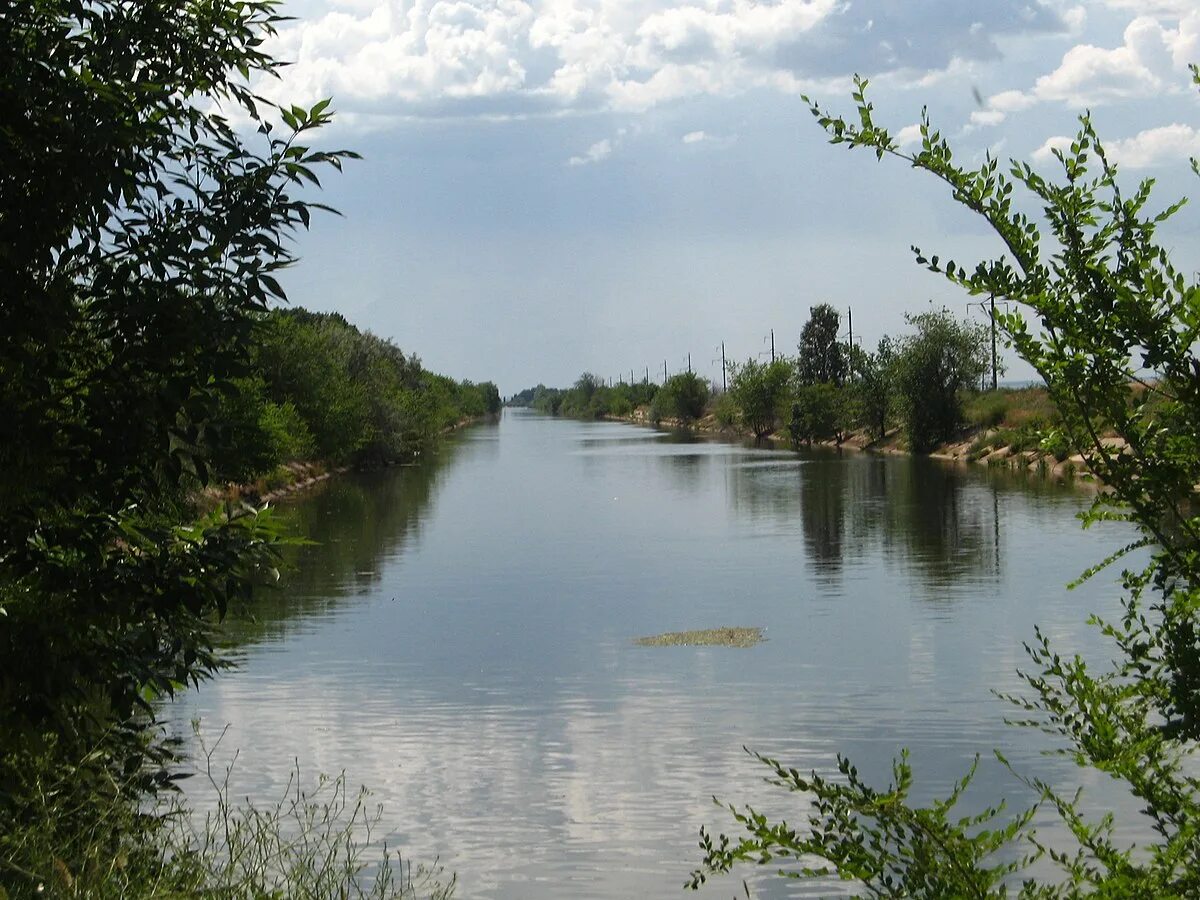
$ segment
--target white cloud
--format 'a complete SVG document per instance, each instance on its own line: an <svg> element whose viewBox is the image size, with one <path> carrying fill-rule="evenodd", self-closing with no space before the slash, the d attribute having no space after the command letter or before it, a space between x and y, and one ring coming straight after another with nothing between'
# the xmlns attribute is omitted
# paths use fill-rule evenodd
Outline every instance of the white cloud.
<svg viewBox="0 0 1200 900"><path fill-rule="evenodd" d="M991 96L988 100L988 108L994 110L1006 113L1016 112L1029 108L1037 102L1034 98L1017 90L1007 90Z"/></svg>
<svg viewBox="0 0 1200 900"><path fill-rule="evenodd" d="M984 9L964 16L957 0L897 5L888 0L307 0L318 14L283 26L267 48L275 58L292 61L279 80L257 85L270 98L302 103L333 96L336 108L363 122L385 121L389 117L510 117L606 109L637 112L680 99L708 95L727 96L758 88L791 93L840 82L857 70L912 83L969 65L971 60L996 58L996 36L1060 31L1071 18L1062 0L995 0Z"/></svg>
<svg viewBox="0 0 1200 900"><path fill-rule="evenodd" d="M975 124L998 124L1006 115L1043 102L1061 102L1076 108L1096 106L1111 102L1180 92L1185 89L1186 79L1180 77L1189 63L1200 57L1200 11L1196 11L1194 0L1188 0L1186 15L1181 4L1175 28L1165 26L1155 16L1139 15L1124 29L1121 46L1110 48L1081 43L1069 49L1054 70L1040 77L1028 91L1004 91L989 98L986 110L971 119ZM1164 4L1137 4L1131 1L1124 7L1160 9Z"/></svg>
<svg viewBox="0 0 1200 900"><path fill-rule="evenodd" d="M1000 110L992 109L974 110L970 116L970 123L975 126L991 126L1000 124L1006 117L1006 113Z"/></svg>
<svg viewBox="0 0 1200 900"><path fill-rule="evenodd" d="M1111 161L1127 168L1138 169L1179 162L1200 155L1200 130L1186 124L1175 123L1144 130L1129 138L1105 141L1105 154ZM1061 135L1048 138L1032 155L1034 160L1042 165L1054 160L1053 150L1067 151L1074 139Z"/></svg>
<svg viewBox="0 0 1200 900"><path fill-rule="evenodd" d="M920 143L922 139L920 124L911 124L902 128L896 133L895 138L896 144L901 148Z"/></svg>
<svg viewBox="0 0 1200 900"><path fill-rule="evenodd" d="M722 149L732 146L737 140L737 134L718 135L702 130L685 133L681 139L682 143L690 145L704 144L708 147Z"/></svg>
<svg viewBox="0 0 1200 900"><path fill-rule="evenodd" d="M1085 7L1081 5L1077 5L1066 10L1062 13L1063 19L1071 34L1079 34L1085 26L1087 21L1087 11Z"/></svg>
<svg viewBox="0 0 1200 900"><path fill-rule="evenodd" d="M1189 125L1176 123L1169 125L1145 130L1128 139L1113 141L1106 143L1106 152L1112 160L1130 168L1145 168L1164 163L1176 162L1200 155L1200 132Z"/></svg>
<svg viewBox="0 0 1200 900"><path fill-rule="evenodd" d="M1183 16L1195 10L1195 0L1104 0L1105 5L1111 8L1129 10L1141 15Z"/></svg>
<svg viewBox="0 0 1200 900"><path fill-rule="evenodd" d="M584 154L570 157L567 165L574 166L581 166L599 162L607 158L612 154L614 147L612 139L603 139L591 145Z"/></svg>
<svg viewBox="0 0 1200 900"><path fill-rule="evenodd" d="M1036 150L1031 154L1034 161L1041 164L1045 164L1054 160L1054 150L1066 151L1070 146L1072 142L1072 138L1065 136L1054 136L1049 138Z"/></svg>

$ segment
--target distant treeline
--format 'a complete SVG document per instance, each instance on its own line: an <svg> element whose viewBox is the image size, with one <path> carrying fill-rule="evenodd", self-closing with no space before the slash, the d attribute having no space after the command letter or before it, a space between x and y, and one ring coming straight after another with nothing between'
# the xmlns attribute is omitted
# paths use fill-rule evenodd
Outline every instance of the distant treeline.
<svg viewBox="0 0 1200 900"><path fill-rule="evenodd" d="M842 341L840 315L833 306L824 303L813 307L799 338L796 355L729 365L728 389L722 393L692 372L669 377L662 386L647 382L611 385L587 372L568 390L538 386L513 395L508 404L531 407L548 414L585 418L629 415L635 408L646 407L651 421L675 420L687 424L710 415L721 427L738 428L761 438L784 430L795 444L829 441L840 443L856 431L873 442L899 426L911 450L924 453L955 437L968 421L985 427L1009 424L1010 403L1004 396L986 392L981 381L991 368L990 334L986 326L955 318L948 310L933 310L907 317L913 331L898 337L885 336L871 352ZM1039 409L1037 421L1020 422L1028 432L1054 423L1055 412Z"/></svg>
<svg viewBox="0 0 1200 900"><path fill-rule="evenodd" d="M606 416L625 417L640 407L648 407L650 416L656 422L668 419L689 423L703 416L711 393L709 387L700 376L689 372L671 376L661 386L649 381L609 385L599 376L585 372L570 389L548 388L542 385L519 392L508 400L508 405L531 407L546 414L588 419L596 419Z"/></svg>
<svg viewBox="0 0 1200 900"><path fill-rule="evenodd" d="M248 481L290 460L317 458L337 463L380 464L413 456L449 427L465 419L499 412L502 401L494 383L459 382L424 369L418 356L405 354L392 342L356 328L339 314L316 313L300 308L273 310L256 323L257 333L246 375L228 384L217 421L227 432L214 442L213 468L219 480Z"/></svg>

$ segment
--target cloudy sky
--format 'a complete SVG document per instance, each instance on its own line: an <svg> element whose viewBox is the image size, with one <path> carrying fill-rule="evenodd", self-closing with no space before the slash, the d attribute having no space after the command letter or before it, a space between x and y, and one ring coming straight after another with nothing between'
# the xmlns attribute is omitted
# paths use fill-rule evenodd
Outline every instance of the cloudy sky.
<svg viewBox="0 0 1200 900"><path fill-rule="evenodd" d="M850 113L849 84L854 72L870 77L877 114L898 133L916 122L923 105L966 162L992 153L1054 167L1049 149L1074 131L1076 115L1088 108L1128 181L1156 177L1161 203L1197 188L1186 159L1200 154L1200 104L1186 65L1200 59L1200 0L348 0L291 0L272 53L294 64L265 90L282 100L308 103L331 95L339 119L322 140L358 150L365 158L328 180L324 195L346 218L320 218L298 244L303 260L285 282L294 303L334 311L420 355L429 367L458 378L496 381L506 394L537 383L567 385L586 369L610 377L693 367L720 380L720 342L734 360L765 353L772 328L779 351L792 352L810 306L822 301L853 310L854 331L868 344L904 329L903 314L936 303L967 313L967 298L913 264L910 243L964 261L999 252L997 241L925 174L828 145L798 95L805 92L833 109ZM1200 209L1183 212L1164 235L1183 269L1200 269Z"/></svg>

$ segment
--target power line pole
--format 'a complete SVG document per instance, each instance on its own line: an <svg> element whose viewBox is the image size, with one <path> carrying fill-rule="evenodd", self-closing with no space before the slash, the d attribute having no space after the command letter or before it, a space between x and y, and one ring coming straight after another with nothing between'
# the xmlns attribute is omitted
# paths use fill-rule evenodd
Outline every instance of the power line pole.
<svg viewBox="0 0 1200 900"><path fill-rule="evenodd" d="M991 339L992 367L992 390L996 391L998 387L997 354L997 324L996 319L995 296L993 292L990 297Z"/></svg>
<svg viewBox="0 0 1200 900"><path fill-rule="evenodd" d="M664 385L668 378L667 369L667 363L665 358L663 363L664 379Z"/></svg>
<svg viewBox="0 0 1200 900"><path fill-rule="evenodd" d="M847 334L848 342L848 350L847 359L850 377L853 381L854 373L854 358L855 336L853 330L852 307L848 305L848 330Z"/></svg>
<svg viewBox="0 0 1200 900"><path fill-rule="evenodd" d="M998 327L996 315L996 309L997 303L995 293L989 295L986 305L983 301L968 304L968 307L978 307L989 315L991 328L991 348L992 388L993 392L998 389ZM1001 305L1008 307L1008 301L1001 300ZM986 373L984 373L981 384L986 377Z"/></svg>
<svg viewBox="0 0 1200 900"><path fill-rule="evenodd" d="M690 351L687 355L687 370L690 375L692 372L691 356Z"/></svg>
<svg viewBox="0 0 1200 900"><path fill-rule="evenodd" d="M770 331L771 353L771 358L773 364L776 359L775 348L774 333L773 328Z"/></svg>
<svg viewBox="0 0 1200 900"><path fill-rule="evenodd" d="M722 391L724 394L727 390L726 377L726 365L725 346L723 340L721 344L722 362Z"/></svg>

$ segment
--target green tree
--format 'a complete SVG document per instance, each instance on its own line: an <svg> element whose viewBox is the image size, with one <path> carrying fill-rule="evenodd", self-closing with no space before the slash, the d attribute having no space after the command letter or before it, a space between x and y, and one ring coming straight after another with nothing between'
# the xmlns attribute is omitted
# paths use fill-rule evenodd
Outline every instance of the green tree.
<svg viewBox="0 0 1200 900"><path fill-rule="evenodd" d="M367 445L372 436L369 421L372 402L379 403L382 395L368 392L366 379L362 378L371 365L356 345L356 335L342 317L288 310L271 315L262 325L258 344L254 352L255 366L265 381L270 398L277 403L292 403L311 431L317 453L326 460L345 461Z"/></svg>
<svg viewBox="0 0 1200 900"><path fill-rule="evenodd" d="M324 166L338 168L349 153L313 150L305 136L330 120L328 106L276 108L251 94L244 79L276 70L262 43L278 21L273 2L209 3L30 0L6 6L0 31L0 90L15 113L0 128L0 501L0 859L29 814L24 803L46 771L27 762L52 757L77 773L67 782L84 791L119 783L147 787L164 777L161 769L140 769L151 750L144 727L154 699L219 667L209 634L213 619L271 569L273 532L253 509L226 509L188 525L179 525L185 493L207 483L220 434L214 419L249 368L256 321L282 292L276 278L293 260L286 244L289 233L308 226L313 205L294 194ZM234 112L258 131L249 139L226 118ZM55 800L64 819L78 809L66 791ZM142 780L111 777L114 764L126 775L145 772Z"/></svg>
<svg viewBox="0 0 1200 900"><path fill-rule="evenodd" d="M776 431L787 414L790 406L791 388L794 372L793 363L783 357L767 363L759 362L751 358L743 364L730 366L732 373L729 384L728 395L738 407L741 424L752 431L757 438L762 438Z"/></svg>
<svg viewBox="0 0 1200 900"><path fill-rule="evenodd" d="M916 452L928 452L941 443L953 438L963 422L962 391L975 386L989 366L987 329L980 325L957 319L946 309L905 316L908 323L916 328L916 333L901 339L896 357L891 367L897 404L910 448Z"/></svg>
<svg viewBox="0 0 1200 900"><path fill-rule="evenodd" d="M656 393L651 405L651 416L654 421L660 421L664 419L675 419L685 426L690 424L703 416L710 394L709 386L704 379L691 371L670 376Z"/></svg>
<svg viewBox="0 0 1200 900"><path fill-rule="evenodd" d="M855 123L813 107L813 113L835 142L898 158L939 178L957 200L983 217L1005 243L1006 255L969 268L917 251L918 261L973 294L1005 296L1038 318L1041 328L1032 332L1019 311L1000 319L1008 340L1041 374L1062 414L1062 434L1106 489L1097 495L1085 523L1117 518L1136 525L1143 538L1100 565L1108 565L1134 547L1149 547L1150 561L1142 570L1124 572L1124 612L1117 621L1097 621L1113 648L1113 660L1095 668L1080 656L1062 654L1041 631L1030 643L1026 694L1013 698L1025 722L1055 735L1080 766L1121 781L1138 800L1150 832L1135 849L1120 836L1114 815L1090 821L1079 812L1075 797L1026 775L1078 845L1051 854L1062 878L1029 877L1010 891L1025 897L1190 897L1200 895L1200 788L1191 762L1200 734L1200 527L1195 494L1200 474L1200 286L1173 267L1155 232L1182 204L1151 211L1148 179L1126 195L1087 115L1070 147L1055 152L1064 176L1055 181L1016 161L1005 175L990 156L976 169L958 167L946 140L923 117L921 148L909 154L878 124L859 80ZM705 868L693 874L694 885L743 861L797 860L797 875L829 869L881 896L1001 896L1027 862L1049 853L1029 830L1033 810L1005 819L998 807L961 819L952 810L971 774L944 800L922 808L909 803L912 771L902 754L889 788L872 789L844 759L839 777L809 776L765 758L779 784L813 797L807 827L797 831L750 810L734 813L747 832L737 844L705 835ZM1044 225L1029 217L1013 199L1019 185L1044 209ZM996 851L1021 839L1029 855L1000 859ZM1110 429L1124 446L1102 439Z"/></svg>
<svg viewBox="0 0 1200 900"><path fill-rule="evenodd" d="M829 383L841 386L848 372L848 357L846 347L839 341L840 315L832 305L824 303L810 308L809 318L801 332L798 349L797 370L801 384Z"/></svg>
<svg viewBox="0 0 1200 900"><path fill-rule="evenodd" d="M866 353L855 347L854 361L855 380L849 387L854 395L857 414L856 418L873 442L885 436L894 406L894 367L896 356L895 343L886 334L879 342L874 353Z"/></svg>
<svg viewBox="0 0 1200 900"><path fill-rule="evenodd" d="M815 383L801 386L797 391L791 409L791 415L788 426L793 445L797 446L802 442L810 445L814 442L835 439L840 445L845 431L845 418L842 407L844 399L842 390L830 383Z"/></svg>

